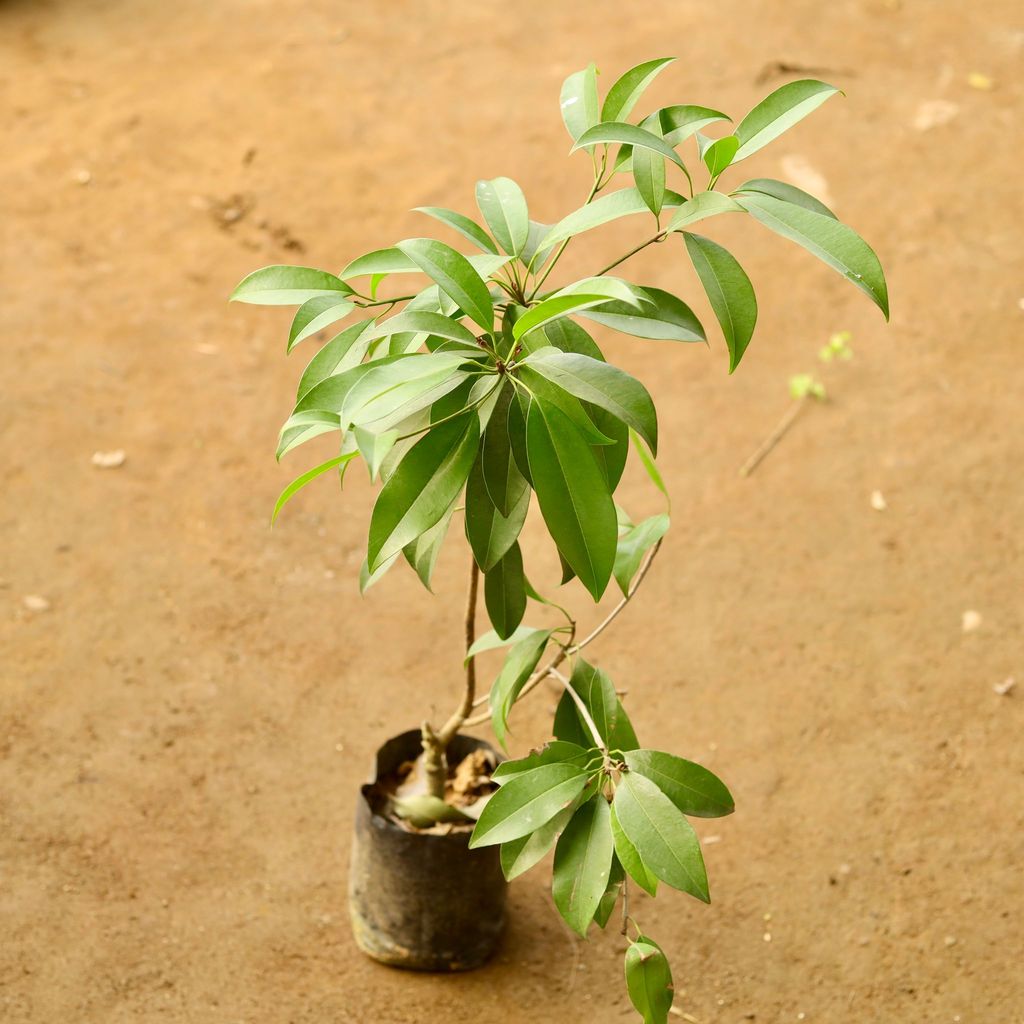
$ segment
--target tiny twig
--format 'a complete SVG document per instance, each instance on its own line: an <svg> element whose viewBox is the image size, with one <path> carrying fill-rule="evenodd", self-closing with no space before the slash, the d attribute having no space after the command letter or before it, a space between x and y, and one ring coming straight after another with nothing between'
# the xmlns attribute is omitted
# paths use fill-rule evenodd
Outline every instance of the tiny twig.
<svg viewBox="0 0 1024 1024"><path fill-rule="evenodd" d="M608 751L604 741L590 712L585 703L572 686L569 679L556 669L550 669L549 673L558 679L575 704L580 715L589 729L597 747L604 754L607 762Z"/></svg>
<svg viewBox="0 0 1024 1024"><path fill-rule="evenodd" d="M773 431L758 448L747 460L739 470L739 475L747 478L776 446L793 424L807 404L808 395L804 395L796 400Z"/></svg>

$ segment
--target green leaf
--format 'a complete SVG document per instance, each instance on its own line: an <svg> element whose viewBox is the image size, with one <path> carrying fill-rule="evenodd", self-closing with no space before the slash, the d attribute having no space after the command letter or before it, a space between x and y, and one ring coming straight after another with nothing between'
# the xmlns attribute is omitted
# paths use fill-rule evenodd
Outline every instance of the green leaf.
<svg viewBox="0 0 1024 1024"><path fill-rule="evenodd" d="M508 517L522 500L522 495L529 491L529 484L519 470L512 452L508 428L509 406L514 400L514 388L506 383L497 397L497 402L484 435L480 456L484 485L492 503L502 517Z"/></svg>
<svg viewBox="0 0 1024 1024"><path fill-rule="evenodd" d="M520 692L539 662L551 634L551 630L533 630L512 645L499 674L491 689L490 700L492 727L500 743L504 745L509 712Z"/></svg>
<svg viewBox="0 0 1024 1024"><path fill-rule="evenodd" d="M625 759L629 768L653 782L683 814L708 818L724 816L734 812L734 801L728 789L715 775L700 765L667 753L646 749L640 749L626 752Z"/></svg>
<svg viewBox="0 0 1024 1024"><path fill-rule="evenodd" d="M364 558L360 571L359 588L362 596L385 575L392 568L398 557L397 553L385 560L372 574L369 570L368 563Z"/></svg>
<svg viewBox="0 0 1024 1024"><path fill-rule="evenodd" d="M344 465L353 458L355 453L349 452L329 460L296 478L284 489L276 502L271 521L271 526L286 503L300 490L313 480L335 467Z"/></svg>
<svg viewBox="0 0 1024 1024"><path fill-rule="evenodd" d="M369 333L375 324L371 318L352 325L326 343L308 363L300 379L297 391L297 400L301 398L317 384L329 377L353 368L361 363L370 345Z"/></svg>
<svg viewBox="0 0 1024 1024"><path fill-rule="evenodd" d="M730 357L730 374L734 371L743 355L753 334L757 318L757 301L751 282L739 263L724 247L706 237L684 232L684 239L688 252L725 337Z"/></svg>
<svg viewBox="0 0 1024 1024"><path fill-rule="evenodd" d="M351 261L341 272L339 276L345 280L361 276L385 276L392 273L419 273L421 268L397 247L389 247L370 252Z"/></svg>
<svg viewBox="0 0 1024 1024"><path fill-rule="evenodd" d="M727 115L714 109L693 105L671 105L655 111L640 122L641 127L661 135L667 143L673 147L677 146L702 128L711 123L731 120Z"/></svg>
<svg viewBox="0 0 1024 1024"><path fill-rule="evenodd" d="M528 241L530 225L526 199L519 185L509 178L501 177L490 180L477 181L475 198L489 228L503 250L511 256L518 256L523 250Z"/></svg>
<svg viewBox="0 0 1024 1024"><path fill-rule="evenodd" d="M540 748L532 751L526 757L501 762L492 774L492 779L501 782L507 781L511 777L544 765L566 761L585 767L590 757L591 751L577 744L558 740L550 741Z"/></svg>
<svg viewBox="0 0 1024 1024"><path fill-rule="evenodd" d="M614 439L599 429L583 403L559 386L554 384L529 364L523 363L517 368L516 379L531 392L532 397L540 399L557 408L566 416L581 435L592 446L601 446L614 444Z"/></svg>
<svg viewBox="0 0 1024 1024"><path fill-rule="evenodd" d="M699 193L683 204L669 221L665 230L669 232L680 230L709 217L727 213L744 213L743 207L733 199L719 192L707 191Z"/></svg>
<svg viewBox="0 0 1024 1024"><path fill-rule="evenodd" d="M630 528L619 538L613 574L623 594L628 595L631 582L648 550L664 536L670 525L668 514L657 514Z"/></svg>
<svg viewBox="0 0 1024 1024"><path fill-rule="evenodd" d="M680 167L685 166L679 154L658 135L639 126L621 122L604 122L589 129L579 138L573 147L573 151L582 147L601 143L610 144L615 143L632 146L635 158L637 148L650 150L671 161Z"/></svg>
<svg viewBox="0 0 1024 1024"><path fill-rule="evenodd" d="M650 212L647 204L637 188L624 188L601 197L573 212L554 225L541 242L541 247L549 247L569 238L628 215ZM666 189L665 206L678 207L685 202L683 196Z"/></svg>
<svg viewBox="0 0 1024 1024"><path fill-rule="evenodd" d="M470 658L488 651L511 645L531 634L544 631L521 625L514 632L511 636L504 639L500 638L495 631L491 630L477 639L468 649L463 663L468 663Z"/></svg>
<svg viewBox="0 0 1024 1024"><path fill-rule="evenodd" d="M565 318L550 323L541 330L540 334L543 341L563 351L579 353L603 361L604 357L600 349L585 329L571 319Z"/></svg>
<svg viewBox="0 0 1024 1024"><path fill-rule="evenodd" d="M741 204L748 212L768 228L802 246L845 277L866 294L880 309L888 321L889 315L888 293L883 270L874 251L855 231L837 220L764 194L745 194Z"/></svg>
<svg viewBox="0 0 1024 1024"><path fill-rule="evenodd" d="M527 601L524 584L522 555L518 543L514 540L507 550L485 574L485 603L491 623L500 637L508 638L520 624L525 613Z"/></svg>
<svg viewBox="0 0 1024 1024"><path fill-rule="evenodd" d="M510 881L536 865L551 849L575 812L576 801L559 812L549 821L534 831L515 840L501 845L500 852L500 861L505 879Z"/></svg>
<svg viewBox="0 0 1024 1024"><path fill-rule="evenodd" d="M571 137L575 140L586 130L597 123L599 119L599 102L596 75L598 70L592 62L588 67L567 77L562 86L560 98L560 106L562 119Z"/></svg>
<svg viewBox="0 0 1024 1024"><path fill-rule="evenodd" d="M371 482L376 480L382 461L394 445L399 435L397 431L391 430L380 433L375 433L358 426L353 431L360 452L367 464Z"/></svg>
<svg viewBox="0 0 1024 1024"><path fill-rule="evenodd" d="M493 307L486 283L467 258L442 242L426 238L405 240L396 246L458 304L460 308L486 331L490 332L493 328Z"/></svg>
<svg viewBox="0 0 1024 1024"><path fill-rule="evenodd" d="M584 937L607 887L610 875L613 852L609 805L602 794L598 793L581 806L575 813L559 839L556 849L552 882L552 894L555 904L563 918L576 933Z"/></svg>
<svg viewBox="0 0 1024 1024"><path fill-rule="evenodd" d="M416 540L403 548L403 554L425 588L432 592L432 575L455 510L457 498L442 517L439 522L419 536Z"/></svg>
<svg viewBox="0 0 1024 1024"><path fill-rule="evenodd" d="M463 487L476 455L479 438L479 422L475 414L467 414L432 428L407 453L381 491L372 511L369 533L368 557L370 571L375 570L382 562L436 524Z"/></svg>
<svg viewBox="0 0 1024 1024"><path fill-rule="evenodd" d="M570 684L589 712L608 750L630 750L640 747L636 735L608 675L578 656L575 662ZM593 741L589 730L585 725L570 694L565 692L557 705L554 723L554 734L556 738L589 746Z"/></svg>
<svg viewBox="0 0 1024 1024"><path fill-rule="evenodd" d="M461 324L439 313L423 311L406 311L377 324L368 334L370 340L402 333L421 333L460 342L475 352L479 352L480 348L473 333Z"/></svg>
<svg viewBox="0 0 1024 1024"><path fill-rule="evenodd" d="M642 937L627 948L625 956L625 974L628 993L634 1008L641 1014L644 1024L667 1024L669 1011L673 1001L673 984L671 972L666 957L659 947Z"/></svg>
<svg viewBox="0 0 1024 1024"><path fill-rule="evenodd" d="M518 490L515 503L511 507L507 516L502 515L487 489L484 474L485 448L475 462L467 482L466 495L465 530L478 565L488 575L516 542L526 518L530 502L530 491L528 485ZM505 457L514 463L510 451ZM516 468L515 473L522 479Z"/></svg>
<svg viewBox="0 0 1024 1024"><path fill-rule="evenodd" d="M636 309L618 301L609 302L604 305L583 310L581 315L627 334L644 338L690 342L706 341L705 333L699 321L687 305L675 296L660 289L649 287L639 289L652 303Z"/></svg>
<svg viewBox="0 0 1024 1024"><path fill-rule="evenodd" d="M616 855L628 875L645 891L652 896L656 895L658 880L656 876L647 869L635 847L627 837L618 821L613 803L611 808L610 823Z"/></svg>
<svg viewBox="0 0 1024 1024"><path fill-rule="evenodd" d="M636 451L647 474L658 490L668 498L668 493L662 477L655 464L654 460L642 443L639 436L631 430L630 434Z"/></svg>
<svg viewBox="0 0 1024 1024"><path fill-rule="evenodd" d="M565 294L546 299L530 309L517 319L513 327L513 338L518 341L530 332L544 326L549 322L562 318L570 313L607 302L607 296L600 294Z"/></svg>
<svg viewBox="0 0 1024 1024"><path fill-rule="evenodd" d="M732 162L739 146L739 141L735 135L730 135L719 139L711 143L703 152L702 157L712 178L717 178Z"/></svg>
<svg viewBox="0 0 1024 1024"><path fill-rule="evenodd" d="M312 411L293 415L287 420L280 430L276 454L278 462L287 453L314 437L330 432L341 430L340 418L336 413Z"/></svg>
<svg viewBox="0 0 1024 1024"><path fill-rule="evenodd" d="M607 587L614 559L617 533L614 507L608 487L584 439L568 417L558 408L545 401L533 399L527 417L527 449L531 476L545 523L558 548L596 601Z"/></svg>
<svg viewBox="0 0 1024 1024"><path fill-rule="evenodd" d="M687 820L657 785L639 773L627 772L622 775L614 797L615 814L623 832L635 848L647 870L672 887L688 893L705 902L709 902L707 877L697 837Z"/></svg>
<svg viewBox="0 0 1024 1024"><path fill-rule="evenodd" d="M296 312L290 331L287 347L289 353L299 342L347 316L355 307L354 303L344 298L338 292L325 295L319 295L304 302Z"/></svg>
<svg viewBox="0 0 1024 1024"><path fill-rule="evenodd" d="M741 185L733 194L741 196L746 193L761 193L835 219L835 214L823 203L815 197L791 184L777 180L761 178L749 180Z"/></svg>
<svg viewBox="0 0 1024 1024"><path fill-rule="evenodd" d="M583 355L562 352L553 348L547 348L529 356L523 365L529 365L556 385L580 399L597 405L635 429L644 439L656 454L657 448L657 419L653 400L644 386L632 376L609 364Z"/></svg>
<svg viewBox="0 0 1024 1024"><path fill-rule="evenodd" d="M677 58L670 57L651 60L634 67L621 76L611 87L605 99L601 112L601 121L625 121L642 94L658 74Z"/></svg>
<svg viewBox="0 0 1024 1024"><path fill-rule="evenodd" d="M498 250L494 243L480 225L470 218L460 213L444 208L426 206L414 208L416 212L421 212L447 225L480 248L484 252L498 255Z"/></svg>
<svg viewBox="0 0 1024 1024"><path fill-rule="evenodd" d="M747 158L804 118L839 90L822 82L808 79L789 83L776 90L754 107L737 126L735 134L741 143L733 162Z"/></svg>
<svg viewBox="0 0 1024 1024"><path fill-rule="evenodd" d="M596 276L579 280L557 291L552 298L557 297L582 294L594 296L603 296L608 299L623 301L635 307L649 304L650 300L629 283L619 278L611 276Z"/></svg>
<svg viewBox="0 0 1024 1024"><path fill-rule="evenodd" d="M587 403L583 403L584 410L601 433L612 439L613 443L591 447L591 451L607 483L610 492L614 492L623 474L629 451L628 437L629 429L623 421L600 407Z"/></svg>
<svg viewBox="0 0 1024 1024"><path fill-rule="evenodd" d="M520 260L525 266L530 267L535 271L539 270L546 262L552 251L551 246L541 248L540 244L551 229L551 225L541 223L530 219L529 233L526 244L519 256Z"/></svg>
<svg viewBox="0 0 1024 1024"><path fill-rule="evenodd" d="M636 186L645 202L656 217L660 215L664 203L666 179L665 163L662 157L658 154L646 149L638 149L633 151L632 162L632 170Z"/></svg>
<svg viewBox="0 0 1024 1024"><path fill-rule="evenodd" d="M594 916L595 923L604 930L610 918L622 889L622 884L624 880L624 871L617 857L613 855L609 880Z"/></svg>
<svg viewBox="0 0 1024 1024"><path fill-rule="evenodd" d="M236 287L230 297L230 301L267 305L300 305L310 299L327 295L338 297L352 294L352 289L336 276L321 270L283 265L275 265L256 270L245 277Z"/></svg>
<svg viewBox="0 0 1024 1024"><path fill-rule="evenodd" d="M492 845L511 841L535 831L571 803L587 784L587 776L579 766L565 762L542 766L520 774L506 782L490 799L480 817L469 841L469 848Z"/></svg>

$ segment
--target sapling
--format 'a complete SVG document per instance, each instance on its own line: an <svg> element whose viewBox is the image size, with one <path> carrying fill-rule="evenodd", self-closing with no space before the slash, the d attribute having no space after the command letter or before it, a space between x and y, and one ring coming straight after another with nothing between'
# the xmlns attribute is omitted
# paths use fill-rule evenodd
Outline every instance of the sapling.
<svg viewBox="0 0 1024 1024"><path fill-rule="evenodd" d="M582 205L551 225L532 218L522 189L507 177L478 182L475 195L483 223L443 207L418 208L473 248L469 256L434 238L411 238L360 256L338 272L274 265L246 276L231 297L242 302L298 305L288 338L288 351L329 326L349 321L312 359L301 376L295 407L280 432L278 459L320 434L338 435L339 452L287 486L273 513L309 481L362 457L381 487L372 510L360 586L363 591L403 559L427 587L451 521L460 516L469 546L463 695L446 721L421 725L428 802L404 809L419 826L445 817L446 749L460 729L488 721L503 744L512 708L550 677L562 687L549 742L525 757L502 762L492 773L497 790L480 804L470 846L499 846L505 876L513 879L554 850L552 898L569 927L585 937L592 922L604 928L620 903L624 930L635 929L624 963L629 997L646 1021L665 1021L672 999L671 974L663 950L635 924L628 907L629 882L653 895L660 881L707 902L708 882L698 838L687 817L715 817L734 810L730 791L709 770L676 755L642 747L610 677L582 656L632 599L660 548L669 525L669 510L634 524L614 499L631 447L659 491L666 489L655 463L659 442L656 407L644 384L608 361L584 323L659 342L707 342L704 328L688 304L670 292L611 274L632 256L658 243L673 262L687 254L724 336L730 374L739 364L753 335L758 309L751 281L729 250L693 229L719 215L745 215L807 249L852 282L888 316L887 287L872 249L819 201L789 183L758 177L725 191L722 178L838 91L821 81L794 81L773 92L717 139L704 132L731 123L726 113L704 106L671 104L639 117L634 112L647 85L672 62L669 58L646 62L620 76L601 101L594 65L569 76L561 89L562 120L592 173ZM584 634L575 614L531 584L518 540L534 500L562 564L562 584L575 577L596 602L614 582L622 598L600 623ZM626 252L593 259L594 272L576 281L556 281L562 255L597 228L626 216L638 221L637 241ZM501 646L508 647L498 676L484 694L477 693L476 657ZM524 624L530 604L548 606L554 627ZM476 638L477 605L481 595L493 630Z"/></svg>

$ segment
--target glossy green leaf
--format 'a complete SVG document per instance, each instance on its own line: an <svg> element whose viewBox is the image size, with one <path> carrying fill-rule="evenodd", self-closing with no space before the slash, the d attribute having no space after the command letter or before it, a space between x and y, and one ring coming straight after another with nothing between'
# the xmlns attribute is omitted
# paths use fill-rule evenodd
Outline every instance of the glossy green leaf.
<svg viewBox="0 0 1024 1024"><path fill-rule="evenodd" d="M639 773L654 783L683 814L711 818L727 815L734 811L734 801L727 787L712 773L702 766L668 753L645 749L639 749L625 753L626 762L631 771Z"/></svg>
<svg viewBox="0 0 1024 1024"><path fill-rule="evenodd" d="M530 486L519 470L512 452L508 427L509 407L514 400L514 389L507 382L497 397L497 402L484 435L480 457L483 479L487 494L500 515L507 518L518 505Z"/></svg>
<svg viewBox="0 0 1024 1024"><path fill-rule="evenodd" d="M312 411L293 415L285 422L280 431L275 455L278 461L286 454L307 441L322 434L341 430L340 417L336 414L328 412Z"/></svg>
<svg viewBox="0 0 1024 1024"><path fill-rule="evenodd" d="M569 314L607 301L607 296L600 294L563 294L542 301L519 317L513 327L513 337L518 341L529 333Z"/></svg>
<svg viewBox="0 0 1024 1024"><path fill-rule="evenodd" d="M469 217L450 209L427 206L415 208L416 212L421 212L445 224L479 247L485 253L497 254L498 250L494 243L481 226Z"/></svg>
<svg viewBox="0 0 1024 1024"><path fill-rule="evenodd" d="M605 122L588 129L577 141L572 150L587 146L603 143L628 145L632 147L635 155L636 149L640 148L652 151L681 167L685 166L679 154L658 135L639 126L621 122Z"/></svg>
<svg viewBox="0 0 1024 1024"><path fill-rule="evenodd" d="M536 271L543 267L552 251L552 246L541 247L541 243L551 229L551 225L541 223L531 219L527 241L519 257L522 263Z"/></svg>
<svg viewBox="0 0 1024 1024"><path fill-rule="evenodd" d="M666 231L676 231L681 230L709 217L727 213L741 213L745 210L733 199L720 192L707 191L698 193L679 208L667 224Z"/></svg>
<svg viewBox="0 0 1024 1024"><path fill-rule="evenodd" d="M888 320L889 314L888 294L883 270L874 251L854 230L837 220L765 194L753 193L743 195L741 204L748 212L768 228L802 246L845 277L866 294L880 309Z"/></svg>
<svg viewBox="0 0 1024 1024"><path fill-rule="evenodd" d="M614 507L608 487L583 437L565 414L548 402L537 399L531 402L527 418L527 444L530 472L543 518L558 548L596 601L607 587L614 559L617 533Z"/></svg>
<svg viewBox="0 0 1024 1024"><path fill-rule="evenodd" d="M799 80L782 86L756 105L743 119L737 127L735 133L741 144L732 162L747 158L804 118L839 90L823 82L812 80Z"/></svg>
<svg viewBox="0 0 1024 1024"><path fill-rule="evenodd" d="M393 446L399 435L397 431L391 430L380 433L375 433L357 426L353 432L360 452L367 464L371 481L376 481L381 463Z"/></svg>
<svg viewBox="0 0 1024 1024"><path fill-rule="evenodd" d="M716 140L709 145L702 155L705 164L712 178L716 178L732 163L739 146L739 141L735 135L730 135Z"/></svg>
<svg viewBox="0 0 1024 1024"><path fill-rule="evenodd" d="M604 357L600 349L584 328L571 319L564 318L547 324L539 333L538 349L547 343L565 352L575 352L603 361Z"/></svg>
<svg viewBox="0 0 1024 1024"><path fill-rule="evenodd" d="M479 439L479 421L475 415L467 414L432 428L407 453L381 491L372 511L369 533L368 558L371 571L438 522L464 485L476 456Z"/></svg>
<svg viewBox="0 0 1024 1024"><path fill-rule="evenodd" d="M522 555L518 543L514 540L507 550L485 574L485 605L492 625L499 636L508 638L520 624L525 613L527 602L524 583Z"/></svg>
<svg viewBox="0 0 1024 1024"><path fill-rule="evenodd" d="M594 922L604 930L614 910L617 900L621 893L625 875L618 857L613 855L608 883L594 916Z"/></svg>
<svg viewBox="0 0 1024 1024"><path fill-rule="evenodd" d="M511 256L518 256L523 250L528 240L530 226L527 202L520 186L510 178L501 177L490 180L478 181L476 187L476 201L489 228L503 250Z"/></svg>
<svg viewBox="0 0 1024 1024"><path fill-rule="evenodd" d="M560 98L560 108L563 121L571 137L575 140L587 129L598 123L600 114L596 67L592 62L588 67L567 77L562 86Z"/></svg>
<svg viewBox="0 0 1024 1024"><path fill-rule="evenodd" d="M614 807L616 818L624 833L636 850L647 869L669 885L709 903L707 876L696 833L684 816L654 782L637 773L631 771L623 774L615 792Z"/></svg>
<svg viewBox="0 0 1024 1024"><path fill-rule="evenodd" d="M297 391L297 400L302 398L310 389L328 377L343 372L360 364L365 356L370 344L369 333L375 324L371 318L352 325L326 343L308 363L301 376Z"/></svg>
<svg viewBox="0 0 1024 1024"><path fill-rule="evenodd" d="M636 430L656 454L658 433L655 406L648 391L638 380L614 366L587 356L563 352L549 347L529 356L523 365L529 365L553 383L580 399L597 405Z"/></svg>
<svg viewBox="0 0 1024 1024"><path fill-rule="evenodd" d="M646 295L627 282L617 277L604 275L581 279L557 291L551 298L582 294L594 296L603 296L609 299L622 301L637 307L651 303Z"/></svg>
<svg viewBox="0 0 1024 1024"><path fill-rule="evenodd" d="M488 575L516 542L526 518L530 502L530 491L528 486L519 488L508 515L503 515L494 502L486 486L484 474L484 458L482 452L475 462L467 482L465 522L466 534L478 565ZM505 458L513 463L513 470L521 481L521 476L514 467L514 460L509 450Z"/></svg>
<svg viewBox="0 0 1024 1024"><path fill-rule="evenodd" d="M502 844L500 850L500 862L505 879L510 881L536 865L553 847L576 810L576 801L559 812L549 821L534 831L515 840Z"/></svg>
<svg viewBox="0 0 1024 1024"><path fill-rule="evenodd" d="M502 668L491 690L490 703L492 727L500 743L504 745L509 712L524 685L536 668L551 634L551 630L532 630L513 644L507 655Z"/></svg>
<svg viewBox="0 0 1024 1024"><path fill-rule="evenodd" d="M339 276L345 280L361 276L385 276L392 273L420 273L421 268L397 247L389 247L370 252L351 261L341 272Z"/></svg>
<svg viewBox="0 0 1024 1024"><path fill-rule="evenodd" d="M283 265L275 265L256 270L245 277L236 287L230 297L230 301L266 305L299 305L313 298L324 296L346 296L352 294L352 289L336 276L321 270Z"/></svg>
<svg viewBox="0 0 1024 1024"><path fill-rule="evenodd" d="M363 595L383 577L393 566L398 558L398 552L387 559L372 573L369 571L368 562L364 558L360 571L359 584L360 594Z"/></svg>
<svg viewBox="0 0 1024 1024"><path fill-rule="evenodd" d="M421 333L460 342L475 352L481 351L473 333L456 321L439 313L424 311L406 311L379 323L368 334L369 339L374 339L402 333Z"/></svg>
<svg viewBox="0 0 1024 1024"><path fill-rule="evenodd" d="M293 480L282 492L277 501L272 515L271 524L275 522L278 515L286 503L300 490L313 480L335 467L343 466L353 458L355 453L350 452L328 460Z"/></svg>
<svg viewBox="0 0 1024 1024"><path fill-rule="evenodd" d="M800 206L813 212L835 219L835 214L821 201L803 190L791 184L773 179L760 178L750 180L742 184L732 195L741 197L745 193L759 193L768 195L785 202Z"/></svg>
<svg viewBox="0 0 1024 1024"><path fill-rule="evenodd" d="M529 635L536 632L544 632L521 624L509 638L501 639L493 629L477 638L467 651L464 663L479 654L503 647L510 646Z"/></svg>
<svg viewBox="0 0 1024 1024"><path fill-rule="evenodd" d="M355 307L354 303L346 299L339 292L325 295L319 295L305 301L296 312L290 331L287 347L288 353L300 342L347 316Z"/></svg>
<svg viewBox="0 0 1024 1024"><path fill-rule="evenodd" d="M493 307L486 283L467 258L450 247L434 239L420 238L403 241L396 246L458 304L460 308L486 331L493 330Z"/></svg>
<svg viewBox="0 0 1024 1024"><path fill-rule="evenodd" d="M643 93L658 74L677 58L670 57L651 60L631 68L616 81L609 90L601 110L601 121L625 121Z"/></svg>
<svg viewBox="0 0 1024 1024"><path fill-rule="evenodd" d="M576 811L557 842L552 881L552 894L555 904L563 918L576 933L584 937L607 887L610 875L613 852L609 805L603 795L598 793Z"/></svg>
<svg viewBox="0 0 1024 1024"><path fill-rule="evenodd" d="M646 287L639 290L651 300L651 304L637 308L615 301L581 311L581 315L627 334L643 338L691 342L706 341L705 333L699 321L687 305L675 296L658 288Z"/></svg>
<svg viewBox="0 0 1024 1024"><path fill-rule="evenodd" d="M624 188L600 197L570 214L553 226L540 244L545 247L552 246L564 240L631 214L650 213L647 204L637 188ZM665 198L665 207L677 207L686 202L682 196L666 189Z"/></svg>
<svg viewBox="0 0 1024 1024"><path fill-rule="evenodd" d="M611 439L613 443L590 447L591 451L608 485L609 492L614 492L622 476L628 456L629 445L628 440L629 429L623 421L601 407L584 402L582 407L599 431Z"/></svg>
<svg viewBox="0 0 1024 1024"><path fill-rule="evenodd" d="M683 232L687 250L725 337L730 357L730 373L734 371L743 355L753 334L757 318L757 301L751 282L737 260L723 246L705 237Z"/></svg>
<svg viewBox="0 0 1024 1024"><path fill-rule="evenodd" d="M586 785L588 777L579 766L564 761L542 766L514 777L507 782L492 796L480 817L469 841L470 848L509 842L532 832L549 821L573 801Z"/></svg>
<svg viewBox="0 0 1024 1024"><path fill-rule="evenodd" d="M669 1013L673 1000L673 984L671 972L666 957L659 947L642 937L627 948L625 956L625 977L630 1000L643 1019L643 1024L667 1024Z"/></svg>
<svg viewBox="0 0 1024 1024"><path fill-rule="evenodd" d="M632 158L632 171L636 188L653 214L659 216L663 207L666 187L666 172L664 160L659 154L647 149L635 149Z"/></svg>
<svg viewBox="0 0 1024 1024"><path fill-rule="evenodd" d="M587 765L592 753L599 758L597 751L592 751L577 744L553 739L524 757L501 762L492 774L494 780L503 782L512 777L540 766L564 761L573 763L583 767Z"/></svg>
<svg viewBox="0 0 1024 1024"><path fill-rule="evenodd" d="M403 554L427 591L432 591L432 576L456 506L457 498L437 523L403 548Z"/></svg>
<svg viewBox="0 0 1024 1024"><path fill-rule="evenodd" d="M640 122L641 127L661 135L670 146L677 146L705 126L718 121L730 121L726 114L710 108L694 105L671 105L655 111Z"/></svg>
<svg viewBox="0 0 1024 1024"><path fill-rule="evenodd" d="M650 479L667 499L669 496L664 481L652 457L636 433L631 431L630 435L639 458Z"/></svg>
<svg viewBox="0 0 1024 1024"><path fill-rule="evenodd" d="M628 838L618 821L613 803L610 816L610 823L616 855L628 876L650 895L656 895L658 879L644 864L636 848Z"/></svg>
<svg viewBox="0 0 1024 1024"><path fill-rule="evenodd" d="M565 415L590 446L602 446L614 444L614 439L598 428L586 405L574 396L538 372L533 365L522 363L517 370L516 379L530 391L532 397L540 399L555 407Z"/></svg>
<svg viewBox="0 0 1024 1024"><path fill-rule="evenodd" d="M610 679L606 673L577 656L569 684L586 707L608 749L625 751L638 748L639 744L632 726ZM593 739L570 694L565 692L557 705L553 729L556 738L588 746L593 744Z"/></svg>
<svg viewBox="0 0 1024 1024"><path fill-rule="evenodd" d="M630 528L619 537L613 575L623 594L628 595L631 583L644 557L653 545L665 535L670 525L668 514L657 514Z"/></svg>

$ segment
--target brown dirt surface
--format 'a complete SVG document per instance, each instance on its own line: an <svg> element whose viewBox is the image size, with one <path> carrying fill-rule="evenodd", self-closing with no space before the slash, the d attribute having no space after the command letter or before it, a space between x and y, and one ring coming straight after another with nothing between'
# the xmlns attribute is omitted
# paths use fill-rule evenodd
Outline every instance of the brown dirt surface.
<svg viewBox="0 0 1024 1024"><path fill-rule="evenodd" d="M551 221L580 202L590 179L585 157L570 158L556 103L562 77L593 59L607 76L666 51L682 58L651 90L649 102L700 102L741 113L800 64L847 91L749 163L750 176L821 175L840 215L875 245L890 275L892 325L834 273L753 223L709 228L744 261L761 299L760 331L737 374L728 377L724 349L616 340L610 354L651 386L662 413L663 467L674 498L675 527L636 604L592 651L623 688L644 742L703 761L732 786L738 813L702 824L714 901L709 908L672 892L633 904L641 923L671 954L683 1020L1010 1024L1024 1020L1021 940L1024 797L1022 594L1022 207L1019 162L1024 26L1017 3L892 0L769 3L435 2L9 0L0 4L0 307L7 362L0 391L3 491L0 578L0 1014L5 1024L152 1021L229 1024L584 1021L605 1024L629 1019L616 930L579 943L557 919L541 869L512 884L513 921L501 956L485 970L453 978L395 973L357 955L345 919L346 850L355 795L381 739L449 712L458 697L464 550L456 538L442 555L433 598L398 570L360 601L355 585L368 517L366 474L352 473L343 499L326 480L298 497L271 533L267 518L279 489L317 454L277 467L272 453L304 356L283 357L288 313L226 304L226 294L249 269L278 261L336 268L353 255L432 228L410 208L427 203L471 211L473 181L505 173L523 183L538 218ZM810 410L749 480L736 470L787 408L786 378L806 369L823 375L833 400ZM628 265L632 279L682 290L710 321L683 253L654 250ZM555 698L542 688L512 716L514 753L543 738ZM566 269L584 272L637 230L629 224L569 249ZM854 361L822 368L816 349L835 330L851 330ZM636 515L655 510L649 486L631 469L622 500ZM533 523L526 554L551 570L551 549Z"/></svg>

